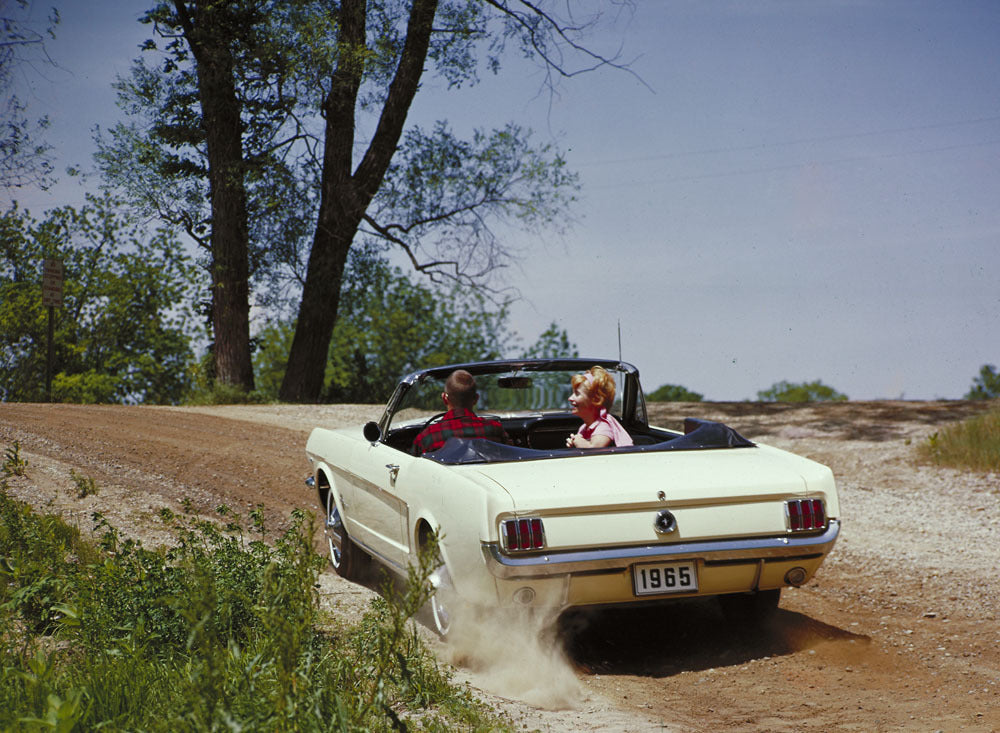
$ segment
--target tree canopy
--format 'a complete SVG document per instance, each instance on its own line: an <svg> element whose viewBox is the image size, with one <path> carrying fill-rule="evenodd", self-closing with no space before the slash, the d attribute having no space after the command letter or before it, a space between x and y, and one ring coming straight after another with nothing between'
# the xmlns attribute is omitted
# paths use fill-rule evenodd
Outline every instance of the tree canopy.
<svg viewBox="0 0 1000 733"><path fill-rule="evenodd" d="M507 308L498 308L479 294L451 285L436 286L415 280L397 267L393 267L370 250L354 250L347 268L342 296L343 308L331 343L324 377L323 402L385 403L400 377L418 368L507 357L516 351L517 336L509 329ZM262 400L276 399L286 366L293 329L289 323L271 325L261 332L254 358L257 390ZM520 355L528 358L577 356L577 351L566 332L553 323Z"/></svg>
<svg viewBox="0 0 1000 733"><path fill-rule="evenodd" d="M970 400L983 400L1000 398L1000 373L994 365L986 364L981 367L978 377L973 378L973 384L969 392L965 395L965 399Z"/></svg>
<svg viewBox="0 0 1000 733"><path fill-rule="evenodd" d="M218 378L249 388L248 294L240 285L252 280L258 299L298 312L281 394L285 400L315 400L323 390L325 359L338 317L348 256L353 246L368 245L401 251L415 270L468 285L483 285L511 254L492 232L496 221L527 227L549 226L573 199L577 181L552 145L532 143L530 132L514 124L476 131L463 140L442 120L428 129L407 123L407 113L424 76L436 76L452 87L476 83L482 68L497 73L508 45L545 67L550 81L613 62L581 45L593 18L574 18L572 8L510 0L392 0L388 2L300 0L165 0L154 4L144 19L155 27L146 55L118 85L122 106L132 117L100 139L102 171L136 203L180 227L203 246L212 280L212 309Z"/></svg>
<svg viewBox="0 0 1000 733"><path fill-rule="evenodd" d="M61 259L64 264L63 307L54 309L54 360L52 394L54 401L176 403L183 397L187 384L186 370L192 355L190 345L191 317L187 308L197 272L174 237L162 230L150 235L140 224L121 215L115 200L90 196L83 208L64 207L48 212L42 222L15 206L0 215L0 401L42 401L45 397L47 319L41 296L42 262L44 258Z"/></svg>
<svg viewBox="0 0 1000 733"><path fill-rule="evenodd" d="M846 401L848 397L830 386L824 385L820 379L811 382L793 383L783 380L772 385L769 389L757 392L758 400L766 402L807 402Z"/></svg>
<svg viewBox="0 0 1000 733"><path fill-rule="evenodd" d="M699 402L703 400L703 395L696 392L691 391L681 385L664 384L645 396L648 401L683 402Z"/></svg>

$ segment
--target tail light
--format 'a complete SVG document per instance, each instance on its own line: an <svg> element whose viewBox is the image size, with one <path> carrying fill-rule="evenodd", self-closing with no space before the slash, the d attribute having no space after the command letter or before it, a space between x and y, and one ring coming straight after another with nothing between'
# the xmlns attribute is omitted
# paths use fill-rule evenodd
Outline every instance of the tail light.
<svg viewBox="0 0 1000 733"><path fill-rule="evenodd" d="M788 520L788 526L791 532L816 530L825 528L826 524L825 506L821 499L798 499L786 501L786 513Z"/></svg>
<svg viewBox="0 0 1000 733"><path fill-rule="evenodd" d="M501 533L506 550L511 552L536 550L544 548L544 531L541 519L536 517L506 520L501 523Z"/></svg>

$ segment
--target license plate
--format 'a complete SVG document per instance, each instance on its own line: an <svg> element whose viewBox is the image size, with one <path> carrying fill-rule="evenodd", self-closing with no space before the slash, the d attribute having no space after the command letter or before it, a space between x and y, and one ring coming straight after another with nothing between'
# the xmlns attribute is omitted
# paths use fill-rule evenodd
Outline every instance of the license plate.
<svg viewBox="0 0 1000 733"><path fill-rule="evenodd" d="M698 587L696 567L694 562L682 562L680 563L662 563L633 565L632 569L635 595L645 595L674 593L696 591Z"/></svg>

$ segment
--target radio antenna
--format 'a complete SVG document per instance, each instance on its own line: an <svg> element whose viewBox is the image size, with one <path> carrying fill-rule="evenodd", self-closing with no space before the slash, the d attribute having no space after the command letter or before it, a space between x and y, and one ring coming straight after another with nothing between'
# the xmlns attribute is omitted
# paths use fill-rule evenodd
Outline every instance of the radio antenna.
<svg viewBox="0 0 1000 733"><path fill-rule="evenodd" d="M621 329L621 324L619 319L617 324L618 336L619 360L620 363L622 360L622 352Z"/></svg>

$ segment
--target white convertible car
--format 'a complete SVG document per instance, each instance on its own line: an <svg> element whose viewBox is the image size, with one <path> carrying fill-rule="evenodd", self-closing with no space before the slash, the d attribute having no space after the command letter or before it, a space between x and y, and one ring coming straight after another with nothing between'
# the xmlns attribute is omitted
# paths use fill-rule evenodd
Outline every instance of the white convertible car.
<svg viewBox="0 0 1000 733"><path fill-rule="evenodd" d="M644 603L691 596L717 596L727 615L763 620L777 607L782 586L799 586L811 579L838 538L840 528L838 496L830 469L813 461L747 440L725 424L684 418L682 432L649 425L637 368L616 360L564 359L499 361L438 367L412 373L399 382L379 423L336 430L314 428L306 448L313 474L309 481L323 510L332 563L341 575L351 578L370 559L403 576L435 532L441 565L431 578L433 619L439 633L447 635L457 605L540 606L564 610L576 607ZM442 449L416 457L411 450L415 435L441 415L444 379L457 367L475 374L480 396L476 413L501 420L512 444L451 437ZM597 364L614 376L618 391L612 411L633 437L634 446L584 450L566 447L566 438L581 425L568 403L571 377Z"/></svg>

